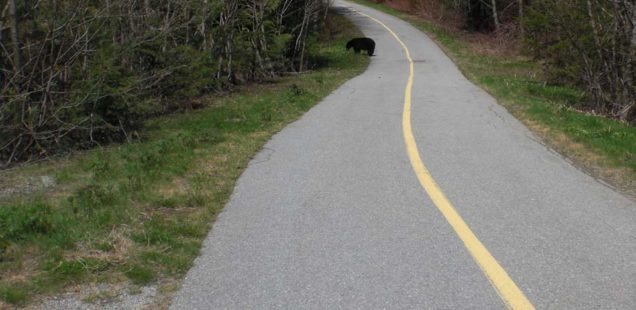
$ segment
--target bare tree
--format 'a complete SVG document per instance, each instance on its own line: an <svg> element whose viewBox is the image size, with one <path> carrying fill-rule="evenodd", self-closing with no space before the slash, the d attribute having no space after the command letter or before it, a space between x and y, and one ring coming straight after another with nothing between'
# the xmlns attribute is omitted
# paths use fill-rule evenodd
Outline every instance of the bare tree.
<svg viewBox="0 0 636 310"><path fill-rule="evenodd" d="M498 16L497 9L496 0L490 0L490 4L493 20L496 32L497 31L498 31L500 27L500 24Z"/></svg>
<svg viewBox="0 0 636 310"><path fill-rule="evenodd" d="M8 3L9 9L9 13L11 29L11 39L14 51L13 50L13 55L15 71L18 75L21 70L22 65L21 64L20 46L20 42L18 34L19 33L18 26L18 20L17 9L15 0L9 0Z"/></svg>

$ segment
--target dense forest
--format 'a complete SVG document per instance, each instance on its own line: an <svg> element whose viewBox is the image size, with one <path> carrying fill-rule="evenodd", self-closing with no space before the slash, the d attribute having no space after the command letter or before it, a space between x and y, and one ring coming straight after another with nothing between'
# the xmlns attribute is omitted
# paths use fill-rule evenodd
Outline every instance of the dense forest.
<svg viewBox="0 0 636 310"><path fill-rule="evenodd" d="M69 150L85 148L110 142L134 139L144 120L152 116L180 109L192 108L192 100L183 100L203 94L227 91L237 84L267 79L286 73L305 71L311 64L311 54L315 36L326 13L328 3L321 0L58 0L45 1L24 0L1 1L0 23L0 167Z"/></svg>
<svg viewBox="0 0 636 310"><path fill-rule="evenodd" d="M585 108L596 113L633 123L636 119L636 1L630 0L378 0L396 7L410 10L429 18L452 24L466 31L487 33L509 40L520 40L523 52L544 63L545 78L548 83L573 85L585 91L586 97Z"/></svg>

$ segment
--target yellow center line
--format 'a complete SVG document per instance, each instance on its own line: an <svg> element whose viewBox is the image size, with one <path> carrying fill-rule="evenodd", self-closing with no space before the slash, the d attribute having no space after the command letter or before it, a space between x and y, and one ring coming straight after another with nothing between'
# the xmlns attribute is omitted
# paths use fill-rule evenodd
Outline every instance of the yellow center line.
<svg viewBox="0 0 636 310"><path fill-rule="evenodd" d="M411 121L411 101L414 72L414 64L407 47L397 34L381 21L364 13L351 9L359 14L367 17L384 27L401 45L409 62L409 74L404 93L403 124L403 135L405 140L406 148L412 167L420 183L438 209L453 228L475 261L479 266L499 295L509 309L534 309L534 307L501 266L476 236L459 214L437 184L424 164L419 153L412 130Z"/></svg>

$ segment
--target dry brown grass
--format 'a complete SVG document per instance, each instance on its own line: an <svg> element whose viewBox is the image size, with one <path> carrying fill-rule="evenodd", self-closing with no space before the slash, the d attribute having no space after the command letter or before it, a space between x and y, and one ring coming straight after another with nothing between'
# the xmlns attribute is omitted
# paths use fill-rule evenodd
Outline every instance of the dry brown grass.
<svg viewBox="0 0 636 310"><path fill-rule="evenodd" d="M480 33L476 32L472 33L462 32L458 32L459 36L467 43L471 50L480 55L500 57L514 57L521 54L521 47L516 26L512 24L503 25L497 33Z"/></svg>
<svg viewBox="0 0 636 310"><path fill-rule="evenodd" d="M30 253L24 256L21 261L19 265L15 268L4 273L3 276L5 280L14 283L22 283L27 281L38 274L38 265L34 255L33 256L33 251L29 251Z"/></svg>
<svg viewBox="0 0 636 310"><path fill-rule="evenodd" d="M625 167L617 167L609 164L607 158L590 148L581 143L573 141L570 137L561 132L556 132L543 125L536 122L527 117L522 118L525 125L534 133L549 147L555 150L565 158L574 166L608 186L616 189L623 193L632 200L636 201L636 176L633 171Z"/></svg>
<svg viewBox="0 0 636 310"><path fill-rule="evenodd" d="M157 191L161 196L166 198L173 197L177 195L184 194L188 192L190 188L190 186L185 178L180 177L176 177L170 183L160 186Z"/></svg>
<svg viewBox="0 0 636 310"><path fill-rule="evenodd" d="M65 260L69 261L74 260L79 261L85 259L94 259L115 264L123 262L128 259L134 247L134 242L128 237L130 233L128 229L124 226L112 229L109 235L105 239L95 241L92 243L99 243L102 248L107 248L107 250L102 250L96 249L94 244L88 244L82 243L77 245L73 251L66 251L63 256Z"/></svg>

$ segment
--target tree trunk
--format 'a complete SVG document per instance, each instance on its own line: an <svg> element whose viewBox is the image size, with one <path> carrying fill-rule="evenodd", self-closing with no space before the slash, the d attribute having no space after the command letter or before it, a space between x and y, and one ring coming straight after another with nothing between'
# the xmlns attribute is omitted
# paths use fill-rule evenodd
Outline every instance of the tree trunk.
<svg viewBox="0 0 636 310"><path fill-rule="evenodd" d="M631 42L632 48L635 48L636 46L636 4L627 2L627 4L631 6L632 33L632 37Z"/></svg>
<svg viewBox="0 0 636 310"><path fill-rule="evenodd" d="M9 0L9 11L11 27L11 31L10 33L12 42L14 49L14 67L15 73L21 72L21 68L22 66L21 62L20 49L19 35L18 26L18 20L17 9L16 5L15 0Z"/></svg>
<svg viewBox="0 0 636 310"><path fill-rule="evenodd" d="M636 89L633 78L635 74L634 62L636 62L636 4L628 0L623 0L623 3L626 21L624 22L625 30L625 34L628 39L624 57L623 79L624 83L623 95L625 99L625 107L623 107L619 114L619 119L626 121L630 121L629 117L634 117L636 106Z"/></svg>
<svg viewBox="0 0 636 310"><path fill-rule="evenodd" d="M202 18L200 28L201 34L203 38L203 42L202 47L203 50L207 49L207 41L206 28L206 24L208 12L208 0L204 0L204 5L202 14Z"/></svg>
<svg viewBox="0 0 636 310"><path fill-rule="evenodd" d="M523 22L524 12L523 8L524 2L523 0L518 0L518 15L519 31L520 38L524 38L524 27Z"/></svg>
<svg viewBox="0 0 636 310"><path fill-rule="evenodd" d="M495 30L498 31L500 27L500 24L498 16L496 4L496 0L491 0L491 6L493 18L494 23L495 27Z"/></svg>

